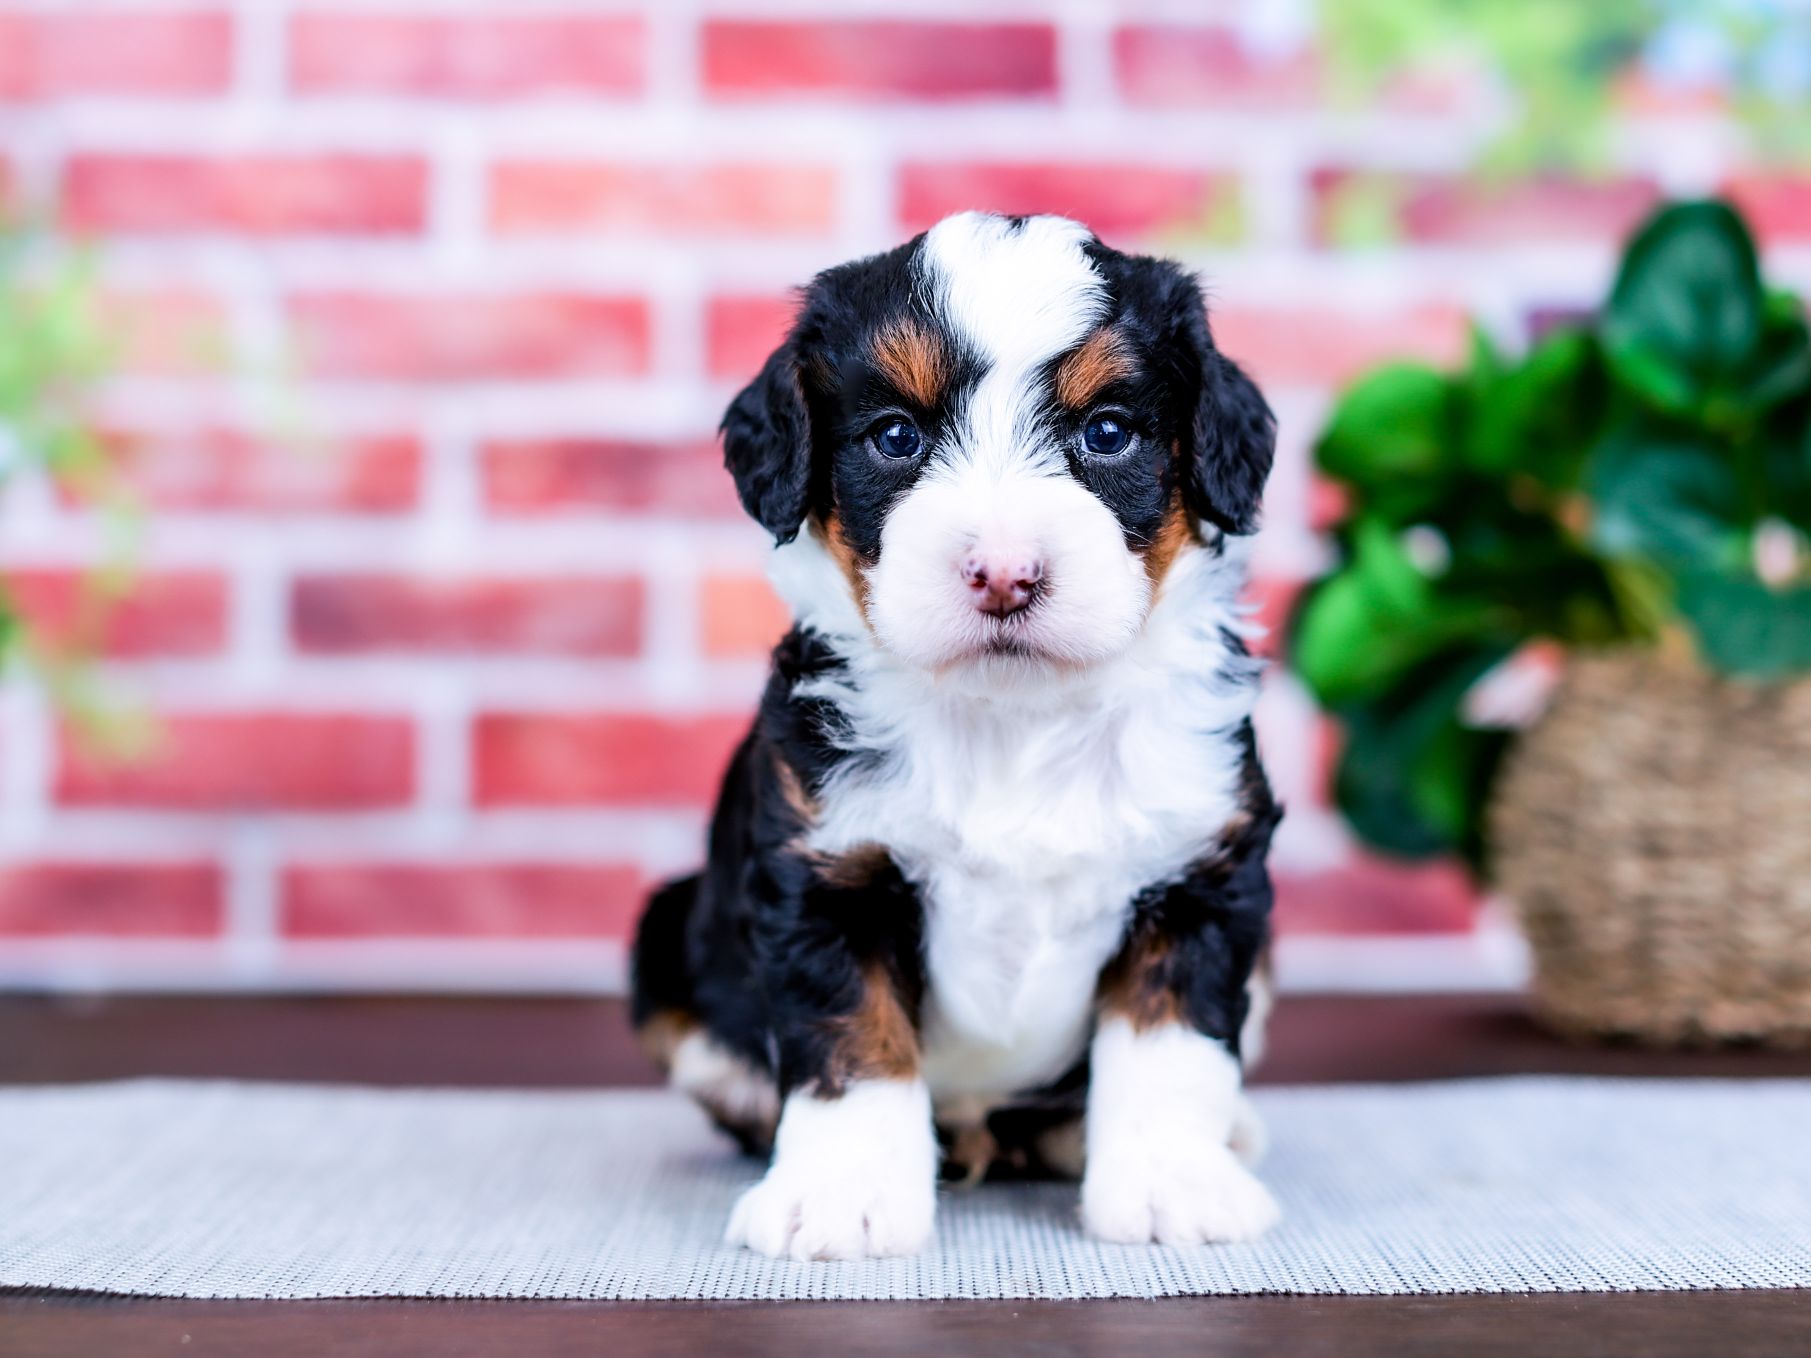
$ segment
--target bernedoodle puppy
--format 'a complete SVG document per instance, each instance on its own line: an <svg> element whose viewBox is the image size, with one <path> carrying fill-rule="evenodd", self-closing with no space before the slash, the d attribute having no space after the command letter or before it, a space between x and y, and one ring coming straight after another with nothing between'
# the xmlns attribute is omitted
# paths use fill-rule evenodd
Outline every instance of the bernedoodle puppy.
<svg viewBox="0 0 1811 1358"><path fill-rule="evenodd" d="M725 776L702 873L662 887L641 923L634 960L635 1020L673 1080L770 1167L733 1209L727 1239L770 1255L832 1259L915 1252L931 1238L938 1175L1051 1172L1080 1176L1082 1224L1105 1240L1178 1244L1247 1239L1273 1223L1276 1205L1245 1164L1261 1135L1240 1088L1266 1009L1263 965L1272 895L1264 859L1280 814L1258 760L1250 719L1261 666L1248 655L1238 597L1275 441L1272 413L1249 379L1214 347L1197 282L1173 263L1116 252L1069 219L963 213L890 252L827 270L809 286L793 329L723 419L726 461L746 510L776 538L771 574L797 621L777 647L758 717Z"/></svg>

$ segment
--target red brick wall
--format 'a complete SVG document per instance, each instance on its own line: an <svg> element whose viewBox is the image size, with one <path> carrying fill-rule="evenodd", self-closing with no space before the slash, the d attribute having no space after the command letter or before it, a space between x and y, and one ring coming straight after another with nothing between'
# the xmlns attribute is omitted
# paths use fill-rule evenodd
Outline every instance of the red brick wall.
<svg viewBox="0 0 1811 1358"><path fill-rule="evenodd" d="M697 858L705 800L750 708L780 615L760 577L763 540L738 514L713 441L717 414L784 325L790 285L962 207L1069 211L1120 243L1179 255L1203 271L1223 345L1258 374L1282 417L1283 440L1253 598L1272 620L1323 558L1305 450L1337 384L1381 358L1459 354L1469 313L1514 340L1531 312L1583 305L1603 286L1617 235L1660 193L1736 181L1787 269L1811 276L1811 184L1744 171L1702 117L1638 122L1608 180L1486 179L1473 173L1494 116L1482 93L1407 83L1361 108L1335 101L1312 31L1284 33L1237 4L878 3L514 4L249 0L63 5L0 2L0 185L73 236L98 238L125 371L104 398L104 427L148 510L138 586L99 631L110 694L150 735L127 765L86 749L22 686L0 700L0 981L173 985L612 985L644 884ZM1446 866L1405 873L1357 856L1324 800L1332 735L1286 676L1275 677L1260 711L1268 760L1292 812L1276 853L1291 937L1463 935L1475 918L1463 881ZM19 482L0 505L0 557L25 605L57 637L84 629L75 573L102 549L104 529L49 485ZM1339 224L1356 194L1381 244L1353 247Z"/></svg>

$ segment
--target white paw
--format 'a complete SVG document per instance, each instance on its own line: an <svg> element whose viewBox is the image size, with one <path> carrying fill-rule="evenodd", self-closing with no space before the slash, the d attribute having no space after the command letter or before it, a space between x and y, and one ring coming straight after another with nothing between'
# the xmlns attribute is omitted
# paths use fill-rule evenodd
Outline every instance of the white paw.
<svg viewBox="0 0 1811 1358"><path fill-rule="evenodd" d="M1178 1245L1236 1242L1255 1238L1277 1222L1281 1213L1269 1192L1227 1146L1204 1142L1187 1145L1145 1146L1143 1154L1123 1154L1090 1161L1082 1188L1081 1214L1085 1229L1099 1238L1115 1242Z"/></svg>
<svg viewBox="0 0 1811 1358"><path fill-rule="evenodd" d="M1250 1099L1241 1094L1234 1111L1233 1124L1229 1139L1229 1145L1235 1155L1247 1168L1254 1168L1261 1162L1268 1150L1269 1138L1266 1126Z"/></svg>
<svg viewBox="0 0 1811 1358"><path fill-rule="evenodd" d="M724 1239L774 1257L827 1260L910 1254L923 1249L930 1239L934 1217L937 1155L928 1093L922 1081L870 1080L852 1082L842 1095L826 1098L795 1091L786 1099L779 1123L772 1166L762 1180L744 1193L732 1211Z"/></svg>
<svg viewBox="0 0 1811 1358"><path fill-rule="evenodd" d="M725 1238L729 1244L744 1245L766 1255L811 1260L853 1259L911 1254L922 1250L931 1238L935 1206L933 1182L881 1166L864 1176L826 1175L819 1168L776 1164L763 1180L745 1192L731 1214Z"/></svg>

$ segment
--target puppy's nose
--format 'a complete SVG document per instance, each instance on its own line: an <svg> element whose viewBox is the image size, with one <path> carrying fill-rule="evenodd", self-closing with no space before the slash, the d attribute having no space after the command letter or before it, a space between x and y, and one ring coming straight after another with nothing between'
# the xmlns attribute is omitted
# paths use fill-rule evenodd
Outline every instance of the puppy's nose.
<svg viewBox="0 0 1811 1358"><path fill-rule="evenodd" d="M1005 618L1026 608L1033 600L1044 577L1043 563L1029 556L991 556L975 552L964 560L961 572L976 608L997 618Z"/></svg>

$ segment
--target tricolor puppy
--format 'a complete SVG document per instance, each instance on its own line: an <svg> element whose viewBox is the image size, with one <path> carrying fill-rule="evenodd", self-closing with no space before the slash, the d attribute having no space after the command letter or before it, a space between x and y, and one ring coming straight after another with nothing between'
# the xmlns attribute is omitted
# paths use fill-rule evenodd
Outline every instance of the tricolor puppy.
<svg viewBox="0 0 1811 1358"><path fill-rule="evenodd" d="M1257 759L1250 718L1259 671L1242 642L1238 596L1275 438L1271 411L1247 377L1215 349L1196 282L1174 264L1112 251L1072 220L959 214L896 250L829 270L810 285L791 333L725 415L726 460L747 510L776 538L772 576L795 612L753 727L729 768L710 832L707 867L657 893L640 927L635 962L635 1019L674 1080L771 1167L733 1209L727 1237L770 1255L841 1258L916 1252L930 1239L939 1168L1079 1173L1084 1226L1110 1241L1184 1243L1247 1239L1275 1220L1273 1200L1240 1160L1260 1136L1241 1095L1241 1059L1253 1056L1271 893L1264 858L1279 814Z"/></svg>

